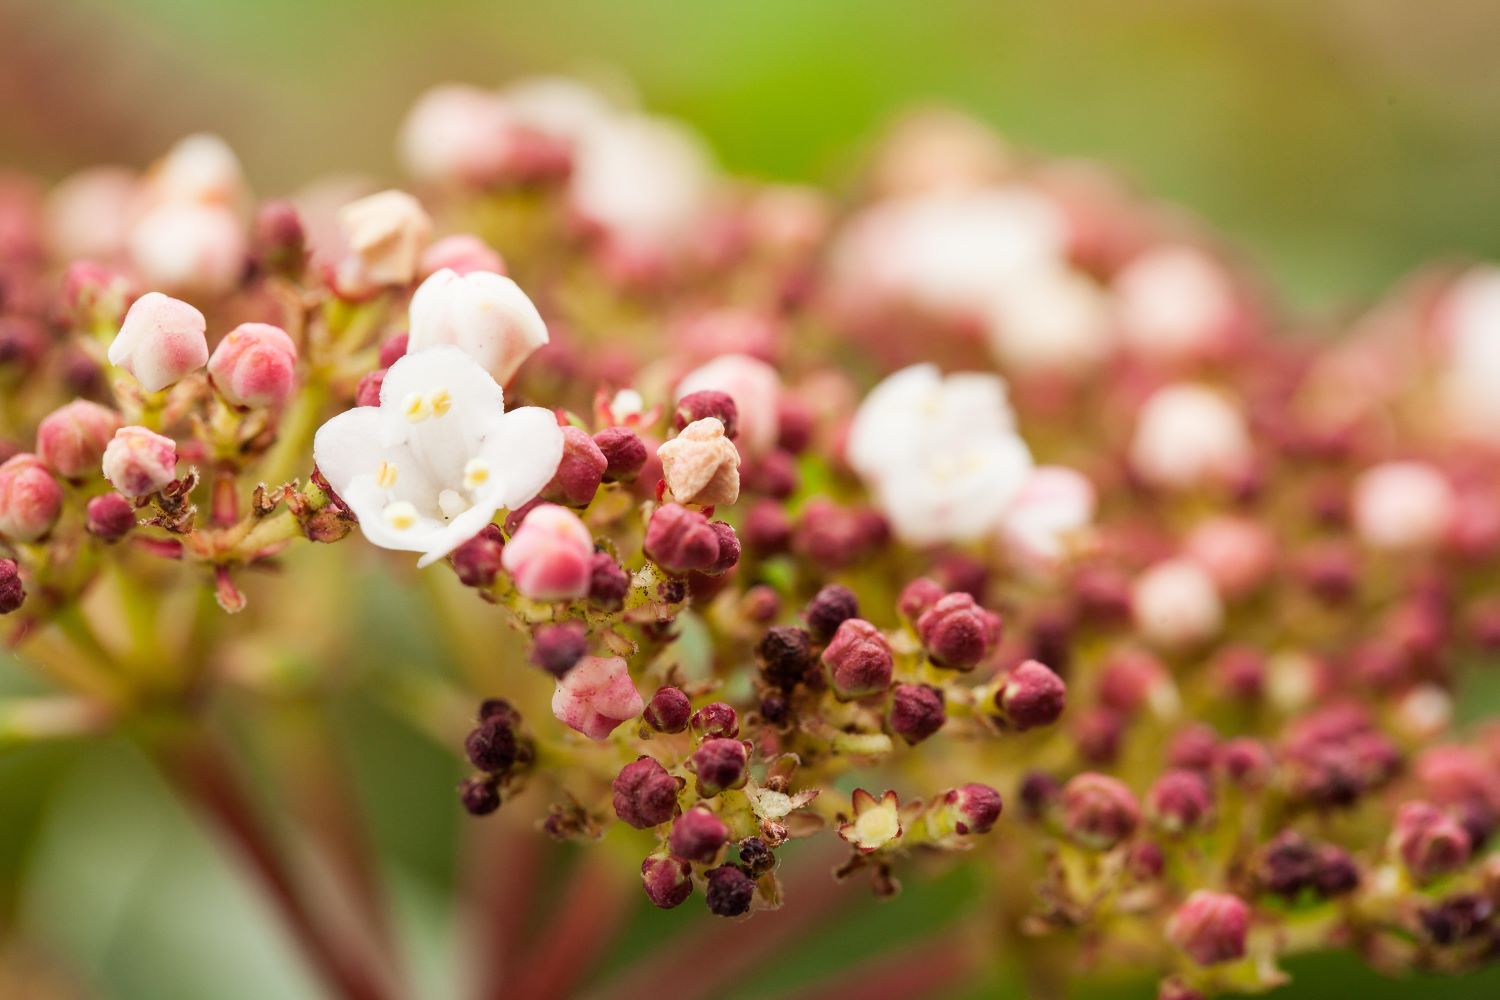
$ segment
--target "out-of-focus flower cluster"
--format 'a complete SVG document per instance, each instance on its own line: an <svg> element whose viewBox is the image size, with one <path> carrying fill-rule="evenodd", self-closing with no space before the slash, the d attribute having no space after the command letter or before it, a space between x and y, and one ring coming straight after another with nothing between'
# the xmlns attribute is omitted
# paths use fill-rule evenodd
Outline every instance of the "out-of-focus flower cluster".
<svg viewBox="0 0 1500 1000"><path fill-rule="evenodd" d="M1478 264L1424 273L1344 330L1308 337L1209 233L1093 166L1019 154L967 118L923 111L892 128L850 193L740 182L720 175L692 133L565 80L545 78L494 91L444 86L417 102L399 136L412 193L330 181L287 200L255 200L230 149L209 135L184 139L146 173L90 169L48 189L16 176L0 186L1 602L10 643L60 688L48 711L12 714L17 738L200 715L218 687L246 680L215 652L245 642L238 620L199 613L207 592L229 613L247 608L246 581L307 542L399 550L380 566L444 585L411 589L517 655L471 663L471 731L447 731L473 768L458 797L478 817L523 794L552 802L545 833L582 840L631 827L645 895L661 908L701 902L723 918L780 905L779 852L797 837L842 838L848 859L834 874L894 895L903 868L954 855L994 872L984 910L997 942L1044 938L1048 947L1005 949L1043 982L1110 965L1160 969L1164 998L1262 990L1279 982L1283 955L1352 947L1380 968L1470 969L1500 947L1500 728L1455 725L1465 684L1500 648L1500 269ZM255 592L302 593L288 573L260 581Z"/></svg>

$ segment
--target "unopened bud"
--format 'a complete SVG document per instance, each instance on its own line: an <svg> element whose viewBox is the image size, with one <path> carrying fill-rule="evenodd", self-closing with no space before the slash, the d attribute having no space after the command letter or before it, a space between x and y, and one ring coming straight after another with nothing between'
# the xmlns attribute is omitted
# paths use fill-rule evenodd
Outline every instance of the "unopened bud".
<svg viewBox="0 0 1500 1000"><path fill-rule="evenodd" d="M677 794L682 784L681 780L673 777L651 756L642 756L621 770L612 784L614 811L621 820L638 829L648 829L669 821L677 811Z"/></svg>

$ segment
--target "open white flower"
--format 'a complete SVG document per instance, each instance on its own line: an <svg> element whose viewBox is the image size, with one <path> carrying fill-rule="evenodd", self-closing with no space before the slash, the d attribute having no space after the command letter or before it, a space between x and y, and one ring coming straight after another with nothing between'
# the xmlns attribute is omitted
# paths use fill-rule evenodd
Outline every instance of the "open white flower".
<svg viewBox="0 0 1500 1000"><path fill-rule="evenodd" d="M476 360L498 383L505 384L527 358L550 339L544 321L530 299L512 279L492 272L476 271L461 275L445 267L428 277L414 293L410 306L409 350L415 352L441 345L456 345Z"/></svg>
<svg viewBox="0 0 1500 1000"><path fill-rule="evenodd" d="M994 530L1031 473L1032 460L1028 447L1016 432L1003 379L982 373L958 373L944 377L934 365L915 365L895 373L875 388L861 405L850 430L846 452L849 462L864 480L898 536L910 544L923 545L977 539Z"/></svg>
<svg viewBox="0 0 1500 1000"><path fill-rule="evenodd" d="M999 537L1005 552L1021 566L1039 572L1045 572L1057 566L1092 523L1097 505L1097 493L1089 478L1069 467L1050 465L1035 468L1005 515L1000 527Z"/></svg>
<svg viewBox="0 0 1500 1000"><path fill-rule="evenodd" d="M423 553L419 567L435 562L481 530L501 508L513 509L535 497L555 473L562 456L563 438L553 413L541 407L525 407L506 413L500 386L475 360L458 347L442 346L406 355L389 368L382 386L379 407L358 407L332 418L318 430L314 443L315 462L330 484L357 517L367 540L380 547Z"/></svg>

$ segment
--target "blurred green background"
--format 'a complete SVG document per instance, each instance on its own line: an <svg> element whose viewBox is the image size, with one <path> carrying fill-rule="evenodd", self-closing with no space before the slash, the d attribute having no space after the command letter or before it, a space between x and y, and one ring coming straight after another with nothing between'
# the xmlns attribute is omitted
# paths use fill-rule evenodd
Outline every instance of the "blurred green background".
<svg viewBox="0 0 1500 1000"><path fill-rule="evenodd" d="M393 132L412 100L427 85L453 79L489 85L536 70L623 75L648 107L683 117L704 131L728 169L760 177L836 181L850 172L862 142L896 109L936 99L976 112L1025 148L1100 159L1122 169L1145 190L1188 206L1246 248L1294 302L1325 311L1368 300L1409 269L1446 253L1500 257L1500 3L1382 0L1073 0L1023 4L958 0L760 0L754 3L588 0L509 4L473 0L0 0L0 162L53 175L100 160L143 164L188 130L217 130L239 151L259 192L281 193L330 170L394 176ZM147 765L120 745L40 748L0 755L0 891L28 936L84 972L92 989L130 1000L302 998L318 994L256 895L236 876ZM336 722L358 752L355 782L367 805L418 971L438 998L454 963L448 902L457 881L453 756L410 734L378 708L351 698ZM957 918L975 892L960 872L932 883L911 882L900 904L866 908L805 944L740 996L768 996L937 921ZM1302 963L1291 997L1359 990L1365 997L1500 996L1500 976L1450 985L1378 979L1347 958ZM373 647L395 664L401 599L391 591L371 594ZM684 912L638 914L630 942L659 937L695 918ZM1108 995L1150 996L1151 987L1133 982ZM1003 983L982 986L974 996L1017 995Z"/></svg>

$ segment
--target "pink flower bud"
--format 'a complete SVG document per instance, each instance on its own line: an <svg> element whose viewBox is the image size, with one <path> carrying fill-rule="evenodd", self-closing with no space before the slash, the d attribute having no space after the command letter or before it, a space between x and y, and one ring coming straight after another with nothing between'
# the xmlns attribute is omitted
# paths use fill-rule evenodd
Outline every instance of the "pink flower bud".
<svg viewBox="0 0 1500 1000"><path fill-rule="evenodd" d="M523 596L540 601L569 600L585 596L588 592L592 571L593 537L576 514L560 506L544 504L530 510L503 551L502 564Z"/></svg>
<svg viewBox="0 0 1500 1000"><path fill-rule="evenodd" d="M420 256L431 239L432 227L430 218L417 200L404 192L389 190L360 199L345 206L338 212L338 220L349 255L339 264L339 284L350 291L368 289L374 286L409 284L417 274Z"/></svg>
<svg viewBox="0 0 1500 1000"><path fill-rule="evenodd" d="M204 366L209 358L205 334L206 322L202 313L189 304L157 292L149 292L135 301L127 312L119 332L109 348L108 361L133 375L147 391L155 392L165 388Z"/></svg>
<svg viewBox="0 0 1500 1000"><path fill-rule="evenodd" d="M281 275L294 280L302 275L307 261L307 234L295 205L290 201L278 200L264 203L256 213L252 234L252 255L261 271L275 275Z"/></svg>
<svg viewBox="0 0 1500 1000"><path fill-rule="evenodd" d="M503 260L497 252L477 236L469 234L456 234L439 239L426 249L421 258L421 269L424 275L430 275L446 268L461 276L474 272L488 272L504 276L508 273Z"/></svg>
<svg viewBox="0 0 1500 1000"><path fill-rule="evenodd" d="M945 596L945 589L936 581L927 577L920 577L907 584L903 589L898 599L898 607L902 615L915 624L927 610Z"/></svg>
<svg viewBox="0 0 1500 1000"><path fill-rule="evenodd" d="M774 447L778 432L778 402L781 392L780 380L774 368L764 362L746 355L732 354L721 356L686 376L678 386L678 399L682 400L694 393L709 390L725 393L733 400L736 412L735 438L750 456L764 454Z"/></svg>
<svg viewBox="0 0 1500 1000"><path fill-rule="evenodd" d="M58 305L62 317L75 328L86 329L119 327L128 305L136 296L135 285L130 276L120 269L86 260L74 260L63 274Z"/></svg>
<svg viewBox="0 0 1500 1000"><path fill-rule="evenodd" d="M970 670L984 659L999 641L1001 629L1000 616L977 605L972 596L966 593L951 593L934 602L917 620L917 631L932 660L940 666L961 670Z"/></svg>
<svg viewBox="0 0 1500 1000"><path fill-rule="evenodd" d="M738 417L734 399L725 392L714 390L703 390L690 393L680 399L673 416L673 428L680 432L689 425L708 418L719 419L725 437L733 439L737 433Z"/></svg>
<svg viewBox="0 0 1500 1000"><path fill-rule="evenodd" d="M602 741L619 725L642 714L644 703L631 678L625 660L619 657L603 657L585 656L559 681L552 700L552 710L558 720L593 740Z"/></svg>
<svg viewBox="0 0 1500 1000"><path fill-rule="evenodd" d="M733 707L724 702L713 702L693 713L689 721L693 733L700 738L733 738L739 735L739 726L738 715Z"/></svg>
<svg viewBox="0 0 1500 1000"><path fill-rule="evenodd" d="M1221 516L1206 521L1195 527L1185 540L1186 555L1210 576L1221 593L1230 597L1242 596L1252 591L1264 581L1274 567L1277 544L1268 529L1259 522L1245 517Z"/></svg>
<svg viewBox="0 0 1500 1000"><path fill-rule="evenodd" d="M1149 817L1161 830L1174 835L1198 829L1208 823L1213 809L1213 799L1210 787L1198 772L1187 770L1174 770L1166 773L1156 780L1148 792L1146 806Z"/></svg>
<svg viewBox="0 0 1500 1000"><path fill-rule="evenodd" d="M687 425L675 438L660 445L657 452L662 464L664 480L676 502L703 506L729 505L738 499L740 487L740 460L738 451L725 435L724 425L716 418L704 418Z"/></svg>
<svg viewBox="0 0 1500 1000"><path fill-rule="evenodd" d="M755 502L745 514L742 526L745 541L753 551L764 557L784 553L790 544L793 528L791 520L783 506L774 500L767 499Z"/></svg>
<svg viewBox="0 0 1500 1000"><path fill-rule="evenodd" d="M883 633L871 623L857 618L849 618L840 625L822 655L822 662L828 671L835 696L841 700L853 700L884 692L890 685L894 668L892 650Z"/></svg>
<svg viewBox="0 0 1500 1000"><path fill-rule="evenodd" d="M961 835L981 835L990 831L1001 815L1003 805L1000 793L988 785L971 783L949 791L944 796L945 806L952 811L955 818L955 831Z"/></svg>
<svg viewBox="0 0 1500 1000"><path fill-rule="evenodd" d="M911 745L921 742L940 730L946 721L946 711L942 693L931 685L901 684L894 688L889 718L890 729Z"/></svg>
<svg viewBox="0 0 1500 1000"><path fill-rule="evenodd" d="M578 508L587 507L592 501L598 489L608 465L606 457L586 431L571 425L565 425L561 428L563 439L563 453L554 477L542 491L542 496L552 502Z"/></svg>
<svg viewBox="0 0 1500 1000"><path fill-rule="evenodd" d="M645 710L644 719L651 728L659 732L671 734L681 732L687 728L692 713L691 704L686 694L676 687L664 686L656 691Z"/></svg>
<svg viewBox="0 0 1500 1000"><path fill-rule="evenodd" d="M1147 639L1164 648L1177 649L1195 646L1215 636L1222 628L1224 616L1223 605L1210 577L1195 563L1182 558L1156 563L1137 578L1132 590L1132 610L1136 625Z"/></svg>
<svg viewBox="0 0 1500 1000"><path fill-rule="evenodd" d="M1452 525L1456 508L1456 499L1451 484L1436 468L1422 462L1388 462L1365 471L1355 483L1352 500L1354 525L1361 539L1369 546L1380 549L1401 550L1428 548L1442 541Z"/></svg>
<svg viewBox="0 0 1500 1000"><path fill-rule="evenodd" d="M653 514L647 528L644 543L645 554L667 572L679 574L695 571L707 571L716 564L720 557L719 538L703 514L674 503L668 503L658 508Z"/></svg>
<svg viewBox="0 0 1500 1000"><path fill-rule="evenodd" d="M653 856L645 859L642 863L641 873L644 890L652 904L663 909L671 909L681 904L691 895L693 887L690 864L672 857Z"/></svg>
<svg viewBox="0 0 1500 1000"><path fill-rule="evenodd" d="M566 675L588 651L588 629L582 622L568 621L537 626L534 635L530 657L531 662L553 676L560 678Z"/></svg>
<svg viewBox="0 0 1500 1000"><path fill-rule="evenodd" d="M747 744L730 738L713 738L704 741L690 758L690 766L696 776L696 787L699 795L705 798L714 796L725 790L742 787L748 779L748 753Z"/></svg>
<svg viewBox="0 0 1500 1000"><path fill-rule="evenodd" d="M634 482L647 460L648 454L645 445L634 431L624 427L608 427L595 434L593 440L607 461L603 479L607 482Z"/></svg>
<svg viewBox="0 0 1500 1000"><path fill-rule="evenodd" d="M96 403L80 399L61 407L42 419L37 430L37 456L61 477L75 480L94 475L97 471L109 441L122 424L120 416L113 410Z"/></svg>
<svg viewBox="0 0 1500 1000"><path fill-rule="evenodd" d="M148 496L161 490L176 478L177 448L174 440L139 426L126 426L117 431L104 451L102 466L104 477L121 493L130 498L138 498Z"/></svg>
<svg viewBox="0 0 1500 1000"><path fill-rule="evenodd" d="M677 811L677 795L684 782L673 777L652 757L643 755L624 767L613 781L613 809L621 820L638 829L648 829L669 821Z"/></svg>
<svg viewBox="0 0 1500 1000"><path fill-rule="evenodd" d="M106 542L116 542L136 526L136 516L132 504L124 497L117 493L108 493L92 498L86 506L86 527L90 534Z"/></svg>
<svg viewBox="0 0 1500 1000"><path fill-rule="evenodd" d="M279 408L290 398L296 383L297 349L290 337L279 327L262 323L244 323L234 329L219 342L208 362L209 375L220 394L233 406Z"/></svg>
<svg viewBox="0 0 1500 1000"><path fill-rule="evenodd" d="M1167 934L1170 940L1200 965L1216 965L1245 957L1250 919L1249 906L1236 895L1199 889L1191 894L1168 921Z"/></svg>
<svg viewBox="0 0 1500 1000"><path fill-rule="evenodd" d="M1133 836L1139 824L1140 816L1139 807L1128 787L1118 780L1098 773L1088 772L1074 777L1064 787L1061 800L1064 827L1070 837L1081 845L1098 850L1106 850Z"/></svg>
<svg viewBox="0 0 1500 1000"><path fill-rule="evenodd" d="M669 836L669 845L673 855L686 861L708 864L712 862L729 837L728 827L710 810L702 806L695 806L681 815L674 823Z"/></svg>
<svg viewBox="0 0 1500 1000"><path fill-rule="evenodd" d="M29 542L44 537L57 520L63 501L63 490L37 455L19 453L0 464L0 534L15 542Z"/></svg>
<svg viewBox="0 0 1500 1000"><path fill-rule="evenodd" d="M1255 791L1267 787L1273 773L1274 761L1270 752L1263 743L1251 737L1240 737L1228 741L1218 748L1215 763L1216 768L1232 784L1248 791Z"/></svg>
<svg viewBox="0 0 1500 1000"><path fill-rule="evenodd" d="M1180 705L1177 689L1167 669L1156 656L1144 651L1126 648L1110 655L1104 664L1098 683L1098 698L1100 703L1127 716L1133 716L1148 708L1155 714L1165 718L1175 715Z"/></svg>
<svg viewBox="0 0 1500 1000"><path fill-rule="evenodd" d="M1397 813L1393 837L1396 850L1404 864L1418 882L1425 883L1460 870L1468 863L1472 850L1471 839L1462 825L1441 810L1427 802L1415 801L1402 804Z"/></svg>
<svg viewBox="0 0 1500 1000"><path fill-rule="evenodd" d="M19 609L24 603L26 594L17 563L13 560L0 558L0 615L9 614Z"/></svg>
<svg viewBox="0 0 1500 1000"><path fill-rule="evenodd" d="M380 395L383 383L387 373L387 368L381 368L363 375L356 388L355 397L355 406L363 406L378 407L380 403Z"/></svg>
<svg viewBox="0 0 1500 1000"><path fill-rule="evenodd" d="M1067 685L1054 671L1036 660L1026 660L1008 673L994 697L995 704L1011 727L1019 731L1052 724L1061 716L1066 704Z"/></svg>
<svg viewBox="0 0 1500 1000"><path fill-rule="evenodd" d="M459 579L465 586L480 588L488 587L493 583L500 570L503 551L503 541L499 528L492 524L487 526L472 538L457 547L451 555L452 564Z"/></svg>

